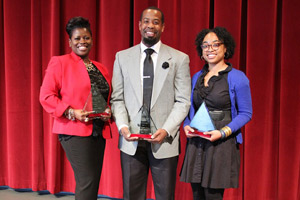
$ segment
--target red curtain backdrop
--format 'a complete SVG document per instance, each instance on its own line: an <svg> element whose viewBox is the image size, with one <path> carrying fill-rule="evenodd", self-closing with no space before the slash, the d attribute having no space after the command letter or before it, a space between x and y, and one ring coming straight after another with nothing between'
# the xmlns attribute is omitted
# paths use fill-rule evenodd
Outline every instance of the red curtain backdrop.
<svg viewBox="0 0 300 200"><path fill-rule="evenodd" d="M162 36L163 42L190 55L191 76L204 65L197 55L194 43L195 36L201 29L217 26L225 26L233 35L237 44L236 53L231 61L234 67L245 72L250 80L253 102L253 119L244 129L244 142L241 146L241 171L239 188L226 190L224 199L241 200L277 200L286 199L295 200L300 198L300 108L299 100L300 90L299 78L300 68L299 50L300 46L299 34L300 30L299 18L300 0L294 0L166 0L42 0L0 0L0 149L0 185L6 185L15 188L31 188L36 191L41 190L48 190L52 193L63 191L74 192L75 184L73 173L56 136L52 134L52 119L42 108L39 102L39 91L45 70L51 56L69 53L68 38L64 27L70 17L81 16L89 19L92 27L94 43L91 57L105 64L112 73L115 53L140 42L140 34L138 30L138 22L142 10L149 6L157 6L163 10L165 15L165 31ZM107 141L103 170L100 185L99 194L122 199L122 180L118 147L117 149L118 133L114 128L113 139ZM190 184L180 182L178 175L176 186L176 200L192 200ZM179 158L178 173L179 174L185 150L185 136L181 133L181 146L182 152ZM155 198L150 178L147 198Z"/></svg>

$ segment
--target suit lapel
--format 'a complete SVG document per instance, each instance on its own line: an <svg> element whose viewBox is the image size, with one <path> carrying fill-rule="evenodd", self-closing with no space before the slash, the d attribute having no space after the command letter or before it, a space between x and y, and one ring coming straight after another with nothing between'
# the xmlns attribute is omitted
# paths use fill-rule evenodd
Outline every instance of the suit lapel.
<svg viewBox="0 0 300 200"><path fill-rule="evenodd" d="M155 71L153 87L151 103L151 108L154 105L159 95L162 88L171 66L170 59L171 61L171 56L168 52L166 46L163 44L161 44L161 45L158 57L157 64ZM162 68L162 66L164 62L168 62L170 66L167 68L166 69Z"/></svg>
<svg viewBox="0 0 300 200"><path fill-rule="evenodd" d="M128 59L129 57L128 63L130 63L126 66L128 66L128 73L131 83L132 87L133 87L136 94L136 96L141 106L142 104L142 93L140 69L140 55L141 57L140 49L140 45L137 45L133 47L131 52L129 52L129 54Z"/></svg>

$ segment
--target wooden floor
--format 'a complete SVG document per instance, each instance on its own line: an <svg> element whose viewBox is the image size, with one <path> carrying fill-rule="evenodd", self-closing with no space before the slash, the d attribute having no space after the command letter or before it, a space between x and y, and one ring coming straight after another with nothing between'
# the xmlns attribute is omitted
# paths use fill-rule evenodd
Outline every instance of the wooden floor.
<svg viewBox="0 0 300 200"><path fill-rule="evenodd" d="M0 189L0 200L55 200L53 199L60 200L73 200L75 199L74 194L70 193L60 193L56 195L51 194L47 191L34 192L28 189L16 190L6 187L1 186ZM99 197L98 200L118 200L114 198L103 197Z"/></svg>

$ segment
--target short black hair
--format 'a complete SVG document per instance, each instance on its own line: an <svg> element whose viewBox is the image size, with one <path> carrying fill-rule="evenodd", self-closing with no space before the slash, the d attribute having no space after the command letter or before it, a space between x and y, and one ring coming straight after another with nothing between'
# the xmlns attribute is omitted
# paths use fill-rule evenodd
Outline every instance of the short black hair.
<svg viewBox="0 0 300 200"><path fill-rule="evenodd" d="M164 13L158 8L154 6L150 6L152 7L149 7L143 10L140 17L140 21L142 21L143 14L145 10L151 9L152 10L156 10L160 12L161 14L161 21L163 25L164 23Z"/></svg>
<svg viewBox="0 0 300 200"><path fill-rule="evenodd" d="M201 58L202 54L202 50L201 46L206 35L211 32L215 33L220 41L223 43L226 48L225 59L233 58L231 57L234 55L235 43L234 39L230 33L228 32L226 28L222 27L216 27L212 29L204 29L199 32L196 38L195 43L198 54Z"/></svg>
<svg viewBox="0 0 300 200"><path fill-rule="evenodd" d="M70 39L72 36L73 30L77 28L86 28L90 33L92 36L92 32L90 26L89 20L80 16L76 16L78 17L74 17L69 20L66 26L66 31L68 34Z"/></svg>

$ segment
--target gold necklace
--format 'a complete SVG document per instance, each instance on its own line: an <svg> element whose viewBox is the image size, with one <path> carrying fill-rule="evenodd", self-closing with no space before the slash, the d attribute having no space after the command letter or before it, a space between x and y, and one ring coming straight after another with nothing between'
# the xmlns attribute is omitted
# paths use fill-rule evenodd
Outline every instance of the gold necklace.
<svg viewBox="0 0 300 200"><path fill-rule="evenodd" d="M88 72L93 71L95 70L93 65L91 61L89 59L89 62L87 63L84 62L85 65Z"/></svg>

